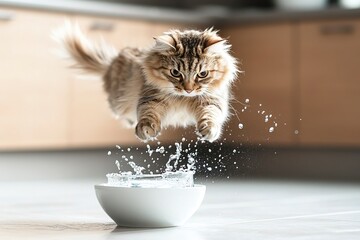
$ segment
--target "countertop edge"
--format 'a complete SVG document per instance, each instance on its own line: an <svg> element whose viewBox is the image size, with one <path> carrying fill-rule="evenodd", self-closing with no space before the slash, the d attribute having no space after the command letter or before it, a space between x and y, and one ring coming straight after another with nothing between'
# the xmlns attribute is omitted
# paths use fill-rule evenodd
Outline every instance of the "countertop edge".
<svg viewBox="0 0 360 240"><path fill-rule="evenodd" d="M23 0L0 0L0 6L9 7L45 10L56 12L75 13L101 16L112 17L118 17L154 21L162 21L184 23L213 26L211 25L224 26L240 24L286 21L296 21L320 19L349 18L360 17L360 8L356 9L345 9L337 7L329 7L325 9L313 10L281 10L277 9L271 10L252 9L242 10L234 10L223 8L218 9L214 8L206 8L186 11L168 8L139 6L125 4L95 1L67 0L56 0L52 1L40 0L27 1Z"/></svg>
<svg viewBox="0 0 360 240"><path fill-rule="evenodd" d="M348 18L360 17L360 9L343 9L336 7L319 10L291 10L273 10L269 11L259 10L237 11L233 11L228 17L222 19L221 22L225 25L243 24L252 23L257 23L269 21L273 22L276 21L288 21L286 22L301 21L316 20L325 19Z"/></svg>
<svg viewBox="0 0 360 240"><path fill-rule="evenodd" d="M0 0L0 6L7 7L21 8L39 10L44 10L56 12L75 13L111 17L120 17L134 19L140 19L152 21L167 21L183 23L204 24L211 22L211 19L206 16L192 11L188 11L165 8L136 6L127 4L118 4L106 2L99 2L95 1L91 2L87 2L76 0L49 1L41 0L27 1L21 0Z"/></svg>

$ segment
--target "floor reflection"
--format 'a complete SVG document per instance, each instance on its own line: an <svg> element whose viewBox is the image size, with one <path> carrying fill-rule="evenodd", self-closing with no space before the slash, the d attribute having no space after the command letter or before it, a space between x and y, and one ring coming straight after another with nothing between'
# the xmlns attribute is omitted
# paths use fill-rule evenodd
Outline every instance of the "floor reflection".
<svg viewBox="0 0 360 240"><path fill-rule="evenodd" d="M14 222L10 223L0 223L0 229L9 231L13 230L15 231L21 229L24 231L30 230L34 231L38 230L39 231L106 231L106 232L114 230L117 226L113 223L87 223L71 222L67 223L63 222L30 222L32 223L26 222Z"/></svg>

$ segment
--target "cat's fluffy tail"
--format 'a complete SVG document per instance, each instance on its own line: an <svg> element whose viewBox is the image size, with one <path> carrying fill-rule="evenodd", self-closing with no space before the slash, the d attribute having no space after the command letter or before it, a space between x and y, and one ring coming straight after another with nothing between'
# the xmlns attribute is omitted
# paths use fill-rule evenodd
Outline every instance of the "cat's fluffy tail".
<svg viewBox="0 0 360 240"><path fill-rule="evenodd" d="M62 55L75 61L73 67L80 69L93 74L98 74L102 75L106 72L109 67L111 63L118 55L118 51L113 47L108 45L102 40L96 43L89 40L81 31L78 25L67 22L62 27L58 29L53 32L53 37L57 42L61 44L63 48Z"/></svg>

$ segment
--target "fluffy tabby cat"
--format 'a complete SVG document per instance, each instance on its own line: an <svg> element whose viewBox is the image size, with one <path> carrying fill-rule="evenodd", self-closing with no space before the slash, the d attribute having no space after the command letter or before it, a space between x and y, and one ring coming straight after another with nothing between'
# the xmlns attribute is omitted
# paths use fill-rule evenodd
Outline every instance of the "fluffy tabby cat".
<svg viewBox="0 0 360 240"><path fill-rule="evenodd" d="M153 47L147 49L127 48L118 51L102 42L95 44L87 39L81 32L78 27L67 24L61 31L56 34L56 38L61 42L69 56L75 61L74 67L102 76L105 91L108 95L108 101L112 110L116 116L127 121L130 125L135 126L135 132L138 138L144 141L151 140L157 137L163 128L169 126L182 126L195 125L199 136L204 140L214 141L220 137L224 123L229 117L229 101L231 97L230 88L237 74L236 60L229 53L230 45L212 29L207 29L203 31L189 30L184 31L174 30L165 33L161 36L155 38L155 43Z"/></svg>

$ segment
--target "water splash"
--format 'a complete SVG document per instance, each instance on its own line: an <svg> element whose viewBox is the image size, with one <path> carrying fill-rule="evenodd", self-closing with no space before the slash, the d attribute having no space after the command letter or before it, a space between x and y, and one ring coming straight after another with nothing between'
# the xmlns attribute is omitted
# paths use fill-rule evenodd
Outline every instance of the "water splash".
<svg viewBox="0 0 360 240"><path fill-rule="evenodd" d="M130 166L131 166L134 171L136 175L141 175L144 173L142 173L145 169L146 168L136 165L133 161L129 161L131 162L128 162Z"/></svg>
<svg viewBox="0 0 360 240"><path fill-rule="evenodd" d="M181 156L182 147L182 143L175 143L176 149L176 150L175 154L171 154L169 158L169 159L166 164L166 168L165 171L167 172L172 171L177 169L177 166L179 162L179 160Z"/></svg>
<svg viewBox="0 0 360 240"><path fill-rule="evenodd" d="M135 155L128 156L133 153L134 148L124 148L118 145L116 147L120 153L125 155L120 160L122 170L128 166L132 169L131 174L164 173L169 172L192 171L200 173L204 173L208 176L218 176L226 173L231 169L242 169L250 166L251 157L246 155L247 151L242 147L242 143L240 143L235 140L227 140L223 137L224 143L229 142L238 146L230 149L226 148L227 145L222 142L209 143L201 140L188 140L183 137L177 142L168 146L162 146L160 142L156 142L152 145L146 144L146 150L137 151ZM278 124L276 114L275 116L261 104L254 104L250 105L250 100L246 98L241 111L249 110L245 114L258 112L258 117L262 120L265 126L264 134L276 132L277 126L286 126L286 122ZM229 136L240 132L239 130L244 129L244 124L247 131L249 123L240 122L237 129L225 130ZM165 157L165 166L159 166L162 161ZM265 135L267 141L269 141L271 134ZM241 131L243 138L246 133L245 130ZM200 155L198 153L197 144L199 144ZM135 161L138 165L141 162L143 166L136 166ZM298 135L298 129L293 132ZM250 141L247 136L244 141ZM139 160L138 158L138 156L143 155ZM129 175L129 172L124 173Z"/></svg>

